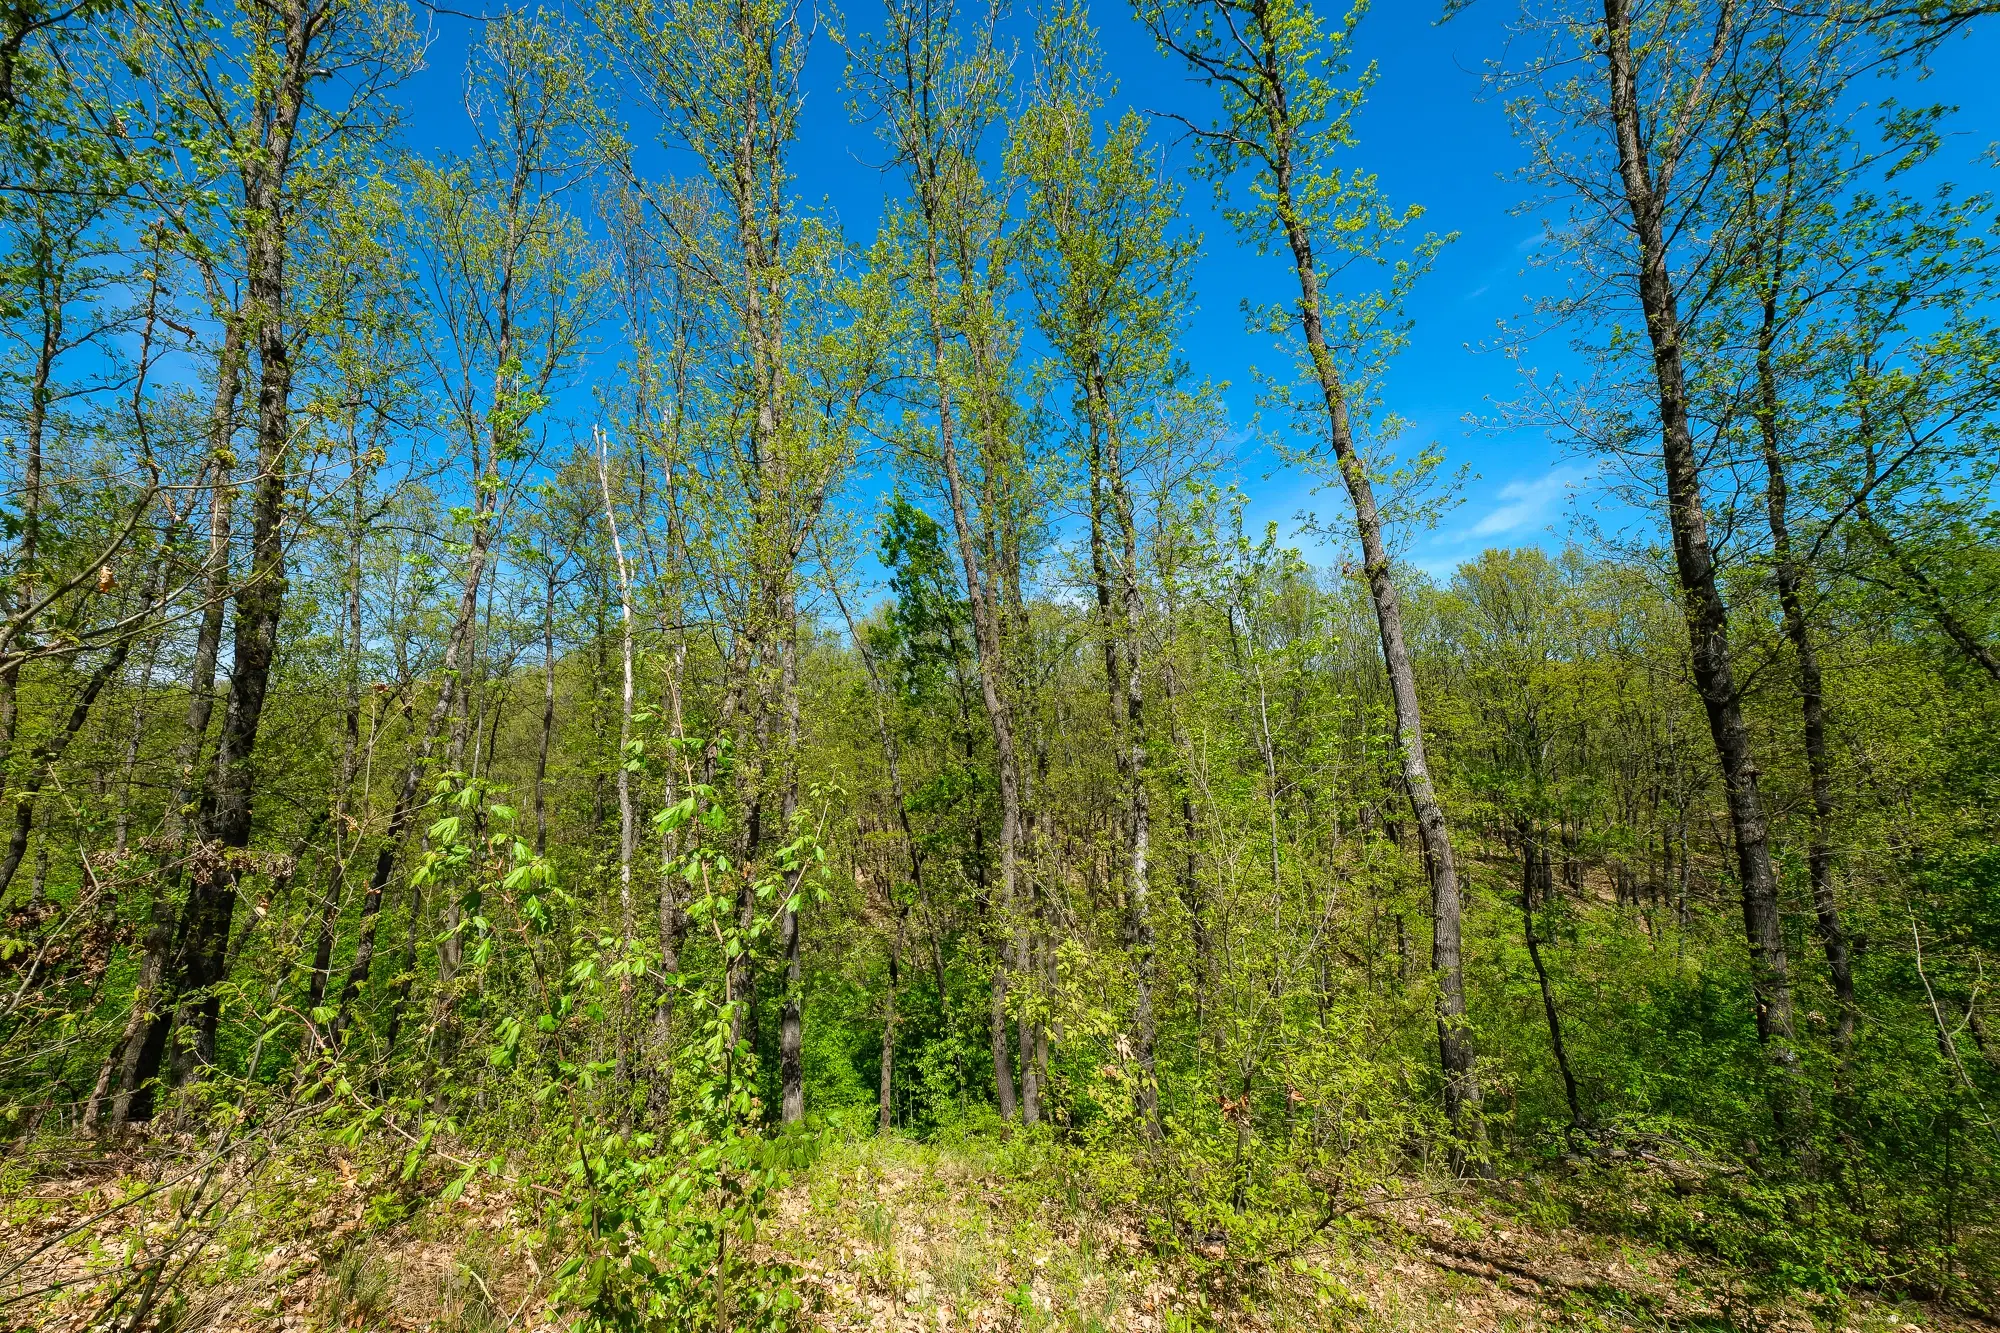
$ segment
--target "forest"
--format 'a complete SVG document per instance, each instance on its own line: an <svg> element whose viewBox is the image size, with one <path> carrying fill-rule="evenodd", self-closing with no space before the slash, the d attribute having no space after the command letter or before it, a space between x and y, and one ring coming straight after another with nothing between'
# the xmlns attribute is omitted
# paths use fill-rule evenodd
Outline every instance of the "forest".
<svg viewBox="0 0 2000 1333"><path fill-rule="evenodd" d="M517 0L6 0L0 19L0 1329L879 1329L1978 1328L2000 1310L2000 780L2000 222L1992 134L1925 80L1934 59L2000 32L1992 0L1392 0L1443 26L1505 19L1478 86L1510 126L1545 290L1506 334L1516 388L1488 411L1590 468L1580 510L1545 537L1428 567L1412 553L1463 501L1466 469L1401 406L1416 300L1454 238L1380 181L1365 114L1382 55L1366 0L1079 1ZM1273 300L1198 304L1200 266L1225 251L1261 273ZM881 182L880 217L831 208L803 183L837 169ZM1201 354L1224 338L1270 351L1250 386ZM844 165L804 161L830 117L864 150ZM1292 524L1265 516L1274 469L1316 506ZM1143 34L1144 65L1107 63L1105 24Z"/></svg>

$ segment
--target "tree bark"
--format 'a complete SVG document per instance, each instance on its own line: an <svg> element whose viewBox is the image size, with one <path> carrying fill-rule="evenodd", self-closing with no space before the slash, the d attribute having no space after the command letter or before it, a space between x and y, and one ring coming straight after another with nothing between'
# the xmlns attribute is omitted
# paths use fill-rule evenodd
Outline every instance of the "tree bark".
<svg viewBox="0 0 2000 1333"><path fill-rule="evenodd" d="M35 281L40 330L23 421L20 540L10 592L22 613L35 604L44 468L44 443L49 407L53 399L53 366L63 346L68 297L64 281L69 271L67 262L58 263L54 253L59 247L45 225L37 227ZM8 785L18 723L18 684L21 664L17 661L0 670L0 792Z"/></svg>
<svg viewBox="0 0 2000 1333"><path fill-rule="evenodd" d="M878 1134L886 1135L893 1130L893 1082L894 1056L898 1022L898 994L900 983L897 948L893 944L888 954L889 984L886 995L882 1045L878 1074Z"/></svg>
<svg viewBox="0 0 2000 1333"><path fill-rule="evenodd" d="M220 868L193 884L182 913L176 978L186 1009L200 1015L194 1063L203 1063L214 1048L238 879L225 854L248 847L253 827L255 783L253 760L277 649L277 634L286 596L284 529L291 433L289 401L294 376L287 330L288 178L311 82L322 76L317 38L324 32L325 13L285 0L266 12L276 22L271 43L283 53L275 60L268 92L253 110L254 150L240 157L248 303L259 367L256 423L257 467L251 501L250 568L235 595L230 687L206 798L197 823L200 838L225 852Z"/></svg>
<svg viewBox="0 0 2000 1333"><path fill-rule="evenodd" d="M785 961L785 991L780 1017L780 1069L781 1121L787 1125L804 1122L801 936L797 897L788 898L780 915L780 941ZM785 800L788 831L796 808L801 719L797 672L797 605L789 594L785 598L787 623L781 668L781 694L786 713Z"/></svg>
<svg viewBox="0 0 2000 1333"><path fill-rule="evenodd" d="M1720 594L1701 490L1701 473L1689 415L1678 298L1670 271L1663 202L1656 191L1642 124L1632 46L1631 0L1604 0L1610 127L1615 139L1621 183L1638 249L1638 292L1650 342L1659 412L1669 523L1691 650L1691 665L1723 776L1739 875L1757 1029L1774 1076L1773 1109L1784 1133L1797 1103L1806 1096L1800 1077L1788 959L1780 925L1776 877L1769 852L1767 823L1728 639L1727 611Z"/></svg>
<svg viewBox="0 0 2000 1333"><path fill-rule="evenodd" d="M1149 905L1150 821L1141 644L1143 609L1136 524L1117 424L1101 365L1094 356L1083 377L1091 443L1091 543L1117 771L1125 792L1125 944L1132 961L1135 989L1132 1059L1137 1068L1133 1096L1143 1132L1151 1139L1160 1135L1155 1054L1156 1032L1153 998L1156 941ZM1104 528L1108 517L1118 537L1118 567L1114 591Z"/></svg>
<svg viewBox="0 0 2000 1333"><path fill-rule="evenodd" d="M1300 321L1328 415L1329 438L1354 515L1391 692L1402 775L1417 826L1420 849L1432 888L1433 970L1437 986L1437 1028L1447 1111L1464 1142L1479 1145L1485 1141L1481 1092L1466 1008L1462 958L1461 891L1449 829L1429 771L1418 694L1380 514L1366 466L1354 443L1345 386L1324 332L1319 272L1310 235L1294 201L1290 144L1279 143L1275 173L1281 201L1278 206L1301 291Z"/></svg>
<svg viewBox="0 0 2000 1333"><path fill-rule="evenodd" d="M1553 1055L1563 1084L1572 1130L1582 1129L1585 1123L1576 1081L1571 1066L1549 975L1540 950L1541 940L1535 931L1534 912L1538 902L1545 902L1551 879L1546 849L1532 823L1524 820L1519 827L1523 850L1523 866L1520 897L1525 942L1537 978Z"/></svg>
<svg viewBox="0 0 2000 1333"><path fill-rule="evenodd" d="M244 320L240 312L230 311L223 316L224 342L218 357L216 387L210 423L209 541L202 588L203 601L190 672L187 708L162 821L162 836L180 853L194 793L206 785L198 775L215 699L216 673L230 578L234 455L232 446L243 365ZM174 982L172 957L177 914L173 897L182 877L176 868L157 888L144 940L131 1017L116 1049L119 1066L111 1119L114 1125L151 1118L153 1095L150 1082L158 1075L173 1013L160 1003Z"/></svg>
<svg viewBox="0 0 2000 1333"><path fill-rule="evenodd" d="M1779 316L1778 301L1787 255L1785 228L1790 216L1791 182L1788 177L1763 288L1756 362L1759 442L1767 476L1766 513L1773 544L1774 569L1786 636L1792 645L1800 692L1803 748L1807 762L1811 806L1808 865L1816 922L1838 1008L1834 1038L1835 1052L1844 1054L1852 1045L1858 1014L1847 938L1842 926L1833 882L1834 859L1830 840L1834 811L1831 766L1827 743L1822 673L1805 606L1806 571L1793 543L1788 516L1789 490L1782 448L1781 404L1774 358Z"/></svg>
<svg viewBox="0 0 2000 1333"><path fill-rule="evenodd" d="M607 526L611 538L617 573L620 616L621 676L619 750L616 784L620 816L619 857L619 901L623 955L619 983L620 1010L616 1026L616 1086L621 1097L621 1123L629 1130L635 1074L630 1049L634 993L631 972L636 934L636 920L632 881L633 861L636 850L636 814L629 761L635 697L630 576L623 549L610 482L606 440L598 433L597 463Z"/></svg>
<svg viewBox="0 0 2000 1333"><path fill-rule="evenodd" d="M553 561L546 572L544 608L542 631L544 653L543 674L543 695L533 789L536 834L535 851L537 856L546 856L548 834L547 777L555 719L556 689L556 658L554 644L554 618L556 583L556 570Z"/></svg>

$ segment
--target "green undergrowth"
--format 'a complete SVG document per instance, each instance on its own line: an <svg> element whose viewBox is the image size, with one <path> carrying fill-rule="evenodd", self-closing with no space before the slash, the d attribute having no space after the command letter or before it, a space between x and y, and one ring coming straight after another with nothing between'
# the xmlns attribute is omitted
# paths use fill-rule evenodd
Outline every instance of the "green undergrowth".
<svg viewBox="0 0 2000 1333"><path fill-rule="evenodd" d="M197 1216L140 1328L418 1328L459 1333L530 1327L668 1330L846 1328L1022 1329L1037 1333L1469 1329L1834 1329L1875 1333L1960 1326L1948 1312L1889 1299L1922 1294L1876 1281L1825 1284L1825 1271L1770 1260L1808 1251L1810 1240L1754 1213L1761 1186L1732 1172L1697 1181L1685 1164L1583 1157L1473 1186L1441 1177L1378 1180L1340 1209L1242 1218L1236 1227L1191 1234L1158 1216L1161 1147L1125 1151L1061 1142L1049 1134L960 1129L923 1139L830 1126L781 1134L619 1135L501 1148L474 1124L435 1134L416 1163L377 1138L356 1145L308 1127L238 1174L236 1189L206 1197L178 1178L196 1144L163 1140L115 1154L50 1139L15 1155L0 1178L0 1251L26 1253L28 1240L74 1229L58 1286L0 1290L12 1327L87 1330L177 1222Z"/></svg>

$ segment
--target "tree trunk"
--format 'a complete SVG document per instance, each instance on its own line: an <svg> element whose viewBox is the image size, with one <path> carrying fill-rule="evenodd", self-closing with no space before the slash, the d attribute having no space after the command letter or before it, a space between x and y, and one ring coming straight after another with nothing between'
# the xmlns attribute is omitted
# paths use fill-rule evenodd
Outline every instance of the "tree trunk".
<svg viewBox="0 0 2000 1333"><path fill-rule="evenodd" d="M670 978L679 975L681 965L680 956L687 920L679 892L679 829L662 825L657 909L661 971ZM649 1088L649 1107L654 1122L663 1124L670 1110L673 1072L672 1064L674 1037L673 987L669 983L661 988L655 1009L653 1039L657 1066ZM686 763L686 741L681 686L686 660L686 642L676 641L666 677L669 734L675 744L663 767L664 778L663 809L672 809L681 800L675 766Z"/></svg>
<svg viewBox="0 0 2000 1333"><path fill-rule="evenodd" d="M1655 191L1639 105L1631 37L1630 0L1604 0L1610 121L1617 148L1621 183L1638 245L1638 291L1651 347L1661 426L1663 467L1676 568L1690 640L1692 668L1722 772L1739 873L1757 1029L1774 1075L1773 1108L1782 1132L1806 1095L1800 1077L1788 959L1780 925L1776 877L1769 852L1767 823L1728 640L1727 612L1720 594L1701 490L1701 473L1689 416L1678 299L1671 274L1661 201Z"/></svg>
<svg viewBox="0 0 2000 1333"><path fill-rule="evenodd" d="M1581 1129L1585 1125L1577 1086L1569 1060L1560 1019L1547 969L1540 951L1541 941L1535 932L1534 911L1538 902L1545 902L1551 879L1546 848L1542 845L1533 824L1523 821L1519 827L1523 850L1523 868L1520 897L1525 942L1537 978L1553 1053L1564 1088L1572 1129Z"/></svg>
<svg viewBox="0 0 2000 1333"><path fill-rule="evenodd" d="M828 585L868 678L872 713L890 781L890 791L908 863L915 897L929 915L929 900L923 879L921 850L912 826L900 763L901 756L884 701L888 694L873 654L852 618L830 564L822 550L819 563L828 571ZM897 909L895 933L888 954L890 987L885 1000L884 1050L880 1070L880 1129L886 1133L892 1126L893 1101L892 1086L895 1036L899 1020L900 954L907 909ZM947 1000L946 976L936 933L932 928L930 938L935 981L949 1036L956 1051L956 1029ZM892 888L887 895L895 907Z"/></svg>
<svg viewBox="0 0 2000 1333"><path fill-rule="evenodd" d="M284 528L291 435L289 404L293 375L287 329L288 173L311 81L320 76L314 13L290 0L275 10L282 32L275 35L283 52L272 72L270 91L257 119L262 138L243 167L247 292L259 363L256 427L257 467L251 504L250 568L236 593L229 693L217 746L213 776L199 824L201 840L229 851L248 848L253 827L255 775L252 765L273 666L286 592ZM182 914L179 988L201 1020L196 1053L213 1051L239 877L226 863L204 881L194 882Z"/></svg>
<svg viewBox="0 0 2000 1333"><path fill-rule="evenodd" d="M780 942L785 960L785 990L780 1019L780 1071L781 1119L786 1125L804 1122L801 937L797 896L787 899L780 916ZM781 694L786 715L785 800L788 829L796 809L798 772L797 765L801 735L800 706L797 675L797 608L789 594L785 599L786 622L781 669Z"/></svg>
<svg viewBox="0 0 2000 1333"><path fill-rule="evenodd" d="M36 264L35 282L40 331L22 426L22 467L20 533L12 591L18 609L23 615L36 601L45 439L49 407L53 398L52 369L63 345L68 297L64 282L70 270L54 258L57 247L45 228L38 229L35 245L43 262ZM17 661L0 670L0 792L8 785L18 724L18 689L20 665ZM23 626L18 633L31 634L32 626Z"/></svg>
<svg viewBox="0 0 2000 1333"><path fill-rule="evenodd" d="M163 816L163 838L182 854L193 794L207 784L197 775L214 706L218 658L229 585L233 490L233 442L237 400L241 390L244 320L234 310L223 317L224 342L218 357L216 389L211 411L210 444L209 546L204 570L202 614L197 627L185 719ZM172 952L176 933L175 893L181 880L177 869L158 886L144 940L131 1017L117 1047L117 1093L110 1116L114 1125L151 1118L153 1097L151 1082L158 1074L173 1014L161 1001L174 984Z"/></svg>
<svg viewBox="0 0 2000 1333"><path fill-rule="evenodd" d="M361 822L350 815L353 782L357 778L361 747L361 662L363 629L361 597L366 516L363 511L365 479L353 421L349 422L349 527L344 612L346 628L346 686L343 713L342 748L332 806L335 849L352 836L346 850L331 859L322 901L309 987L308 1016L324 1005L330 978L332 952L349 860L360 842ZM314 1017L313 1030L321 1045L327 1045L326 1026Z"/></svg>
<svg viewBox="0 0 2000 1333"><path fill-rule="evenodd" d="M337 1048L353 1022L353 1008L371 975L381 905L409 830L423 804L420 798L423 781L460 696L462 664L468 660L478 612L478 594L483 585L493 533L490 520L493 498L488 488L481 486L483 511L477 515L462 577L459 603L439 669L437 691L415 754L405 769L361 907L357 946L328 1039ZM456 764L464 735L457 727L448 763ZM392 1011L391 1030L399 1024L399 1013ZM475 464L476 478L484 471ZM397 993L406 997L406 984ZM413 903L421 897L412 890Z"/></svg>
<svg viewBox="0 0 2000 1333"><path fill-rule="evenodd" d="M88 718L97 697L125 663L133 640L128 637L121 639L92 674L69 713L63 727L36 747L30 759L28 775L13 797L13 825L4 855L0 857L0 896L4 896L24 858L32 830L35 811L41 789Z"/></svg>
<svg viewBox="0 0 2000 1333"><path fill-rule="evenodd" d="M1133 1096L1143 1132L1151 1139L1159 1136L1153 997L1155 937L1149 907L1150 820L1141 653L1143 607L1138 564L1138 539L1117 425L1101 368L1094 363L1083 376L1091 442L1091 544L1117 772L1125 791L1125 943L1133 964L1135 991L1131 1060L1137 1066ZM1119 540L1117 586L1113 589L1105 531L1108 517Z"/></svg>
<svg viewBox="0 0 2000 1333"><path fill-rule="evenodd" d="M995 739L1002 822L1000 837L1000 937L1004 941L1014 915L1021 827L1019 769L1010 712L1005 698L1004 665L997 607L979 567L978 542L970 520L956 444L956 422L945 352L945 333L938 307L944 298L935 241L938 202L933 198L934 182L925 192L923 203L933 233L927 240L932 375L938 398L938 439L950 510L968 593L976 644L976 657L982 701ZM995 1068L996 1102L1002 1121L1016 1118L1017 1105L1007 1037L1007 963L1004 944L997 948L989 995L990 1047Z"/></svg>
<svg viewBox="0 0 2000 1333"><path fill-rule="evenodd" d="M616 782L620 816L619 859L619 894L622 952L619 991L620 1008L616 1026L616 1087L621 1100L620 1123L629 1131L635 1073L631 1052L633 989L631 970L636 934L636 920L632 881L633 861L636 850L636 817L629 762L635 697L630 576L624 554L611 487L605 438L598 432L597 463L608 531L611 537L617 573L621 632L621 674L619 752Z"/></svg>
<svg viewBox="0 0 2000 1333"><path fill-rule="evenodd" d="M881 1052L878 1074L878 1134L887 1135L893 1129L893 1080L894 1056L898 1019L898 998L899 980L897 951L893 946L888 956L889 985L885 998L885 1010Z"/></svg>
<svg viewBox="0 0 2000 1333"><path fill-rule="evenodd" d="M1833 881L1832 823L1834 814L1831 767L1827 744L1822 674L1804 603L1805 571L1792 542L1788 514L1789 490L1781 445L1781 408L1774 359L1779 290L1787 254L1784 231L1791 204L1788 180L1769 271L1765 277L1757 352L1758 420L1760 445L1767 475L1766 512L1772 538L1775 573L1786 634L1793 649L1800 691L1803 746L1807 762L1811 807L1808 864L1815 916L1838 1009L1833 1047L1843 1055L1852 1045L1858 1014L1847 940L1839 915Z"/></svg>
<svg viewBox="0 0 2000 1333"><path fill-rule="evenodd" d="M1467 1018L1461 949L1461 892L1450 833L1428 767L1418 694L1381 518L1365 462L1358 454L1351 429L1346 392L1322 323L1320 279L1310 237L1292 200L1292 172L1288 148L1276 170L1288 240L1301 293L1300 320L1328 414L1329 438L1353 511L1391 692L1402 775L1417 826L1421 854L1432 888L1437 1026L1447 1113L1464 1141L1479 1146L1485 1139L1474 1047Z"/></svg>
<svg viewBox="0 0 2000 1333"><path fill-rule="evenodd" d="M543 676L543 699L533 789L536 835L535 852L538 857L547 854L548 816L546 793L547 777L555 717L556 691L556 660L554 644L554 610L556 586L556 569L552 562L546 572L544 611L542 630L544 653Z"/></svg>
<svg viewBox="0 0 2000 1333"><path fill-rule="evenodd" d="M1178 675L1172 649L1161 654L1161 677L1171 738L1180 760L1180 772L1175 776L1181 820L1182 853L1178 892L1188 916L1195 963L1194 994L1197 1050L1206 1035L1206 1000L1213 968L1207 905L1199 880L1197 854L1198 837L1192 790L1193 744L1182 723L1178 701ZM1177 614L1173 577L1163 569L1167 624L1172 625Z"/></svg>

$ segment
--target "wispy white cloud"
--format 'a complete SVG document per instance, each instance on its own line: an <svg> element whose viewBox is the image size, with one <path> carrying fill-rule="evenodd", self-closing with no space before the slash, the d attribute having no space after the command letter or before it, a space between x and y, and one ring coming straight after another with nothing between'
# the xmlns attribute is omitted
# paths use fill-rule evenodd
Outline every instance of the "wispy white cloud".
<svg viewBox="0 0 2000 1333"><path fill-rule="evenodd" d="M1502 486L1496 496L1497 504L1463 530L1467 538L1483 538L1518 532L1543 523L1572 490L1589 478L1590 470L1574 467L1558 467L1543 476L1511 481Z"/></svg>

